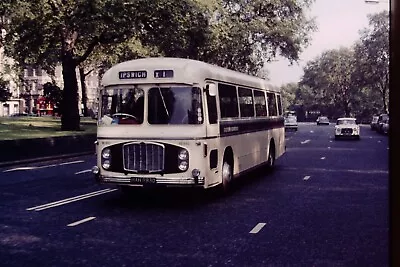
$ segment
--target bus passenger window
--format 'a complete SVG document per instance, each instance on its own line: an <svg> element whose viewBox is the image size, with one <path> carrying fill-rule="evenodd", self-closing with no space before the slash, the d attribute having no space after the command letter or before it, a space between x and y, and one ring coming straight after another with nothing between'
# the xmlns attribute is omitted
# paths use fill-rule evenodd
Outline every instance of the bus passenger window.
<svg viewBox="0 0 400 267"><path fill-rule="evenodd" d="M267 116L267 111L266 104L265 93L261 91L257 90L254 90L254 101L256 113L256 117L262 117Z"/></svg>
<svg viewBox="0 0 400 267"><path fill-rule="evenodd" d="M253 99L252 90L250 89L241 88L239 87L238 89L239 97L240 111L241 117L253 117L254 115L254 110Z"/></svg>
<svg viewBox="0 0 400 267"><path fill-rule="evenodd" d="M278 114L280 117L283 113L281 98L281 95L279 94L277 94L278 110Z"/></svg>
<svg viewBox="0 0 400 267"><path fill-rule="evenodd" d="M226 118L239 117L238 104L237 94L235 86L227 85L219 83L218 86L219 97L220 105L221 118Z"/></svg>
<svg viewBox="0 0 400 267"><path fill-rule="evenodd" d="M277 108L275 94L273 93L267 93L268 106L269 116L277 116Z"/></svg>

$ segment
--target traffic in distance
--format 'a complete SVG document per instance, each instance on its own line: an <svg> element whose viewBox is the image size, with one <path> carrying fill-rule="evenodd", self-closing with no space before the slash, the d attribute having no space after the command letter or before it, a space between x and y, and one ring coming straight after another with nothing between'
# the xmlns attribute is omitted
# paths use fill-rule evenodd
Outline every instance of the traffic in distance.
<svg viewBox="0 0 400 267"><path fill-rule="evenodd" d="M128 193L133 186L155 186L216 188L223 192L228 192L234 178L261 165L273 168L276 160L285 153L285 131L282 104L280 91L269 85L265 80L198 61L178 58L148 58L129 61L118 64L107 71L103 77L100 95L96 148L97 154L97 165L92 169L98 183L115 184Z"/></svg>

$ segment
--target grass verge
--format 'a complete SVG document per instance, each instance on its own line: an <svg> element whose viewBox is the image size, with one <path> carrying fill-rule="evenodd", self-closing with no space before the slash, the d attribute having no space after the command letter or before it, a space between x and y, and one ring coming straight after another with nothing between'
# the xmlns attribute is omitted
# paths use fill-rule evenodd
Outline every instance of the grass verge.
<svg viewBox="0 0 400 267"><path fill-rule="evenodd" d="M94 134L96 133L96 120L89 118L81 118L80 123L81 127L81 131L61 131L61 120L62 119L48 116L44 116L42 117L0 117L0 140L10 140L21 139L40 138L77 135Z"/></svg>

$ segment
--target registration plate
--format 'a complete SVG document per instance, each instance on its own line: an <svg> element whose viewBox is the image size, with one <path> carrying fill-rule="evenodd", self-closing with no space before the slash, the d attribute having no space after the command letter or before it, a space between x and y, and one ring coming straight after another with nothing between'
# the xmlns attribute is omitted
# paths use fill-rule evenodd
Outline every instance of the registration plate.
<svg viewBox="0 0 400 267"><path fill-rule="evenodd" d="M130 178L130 183L139 184L150 184L148 183L152 184L156 183L156 178L142 177L134 177Z"/></svg>

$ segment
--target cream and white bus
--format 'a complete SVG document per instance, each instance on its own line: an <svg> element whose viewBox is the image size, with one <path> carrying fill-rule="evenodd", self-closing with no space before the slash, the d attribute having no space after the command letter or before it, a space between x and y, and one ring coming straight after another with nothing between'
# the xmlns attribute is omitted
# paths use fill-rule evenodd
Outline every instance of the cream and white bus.
<svg viewBox="0 0 400 267"><path fill-rule="evenodd" d="M273 167L275 162L285 151L285 137L284 122L280 92L269 85L265 80L198 61L178 58L146 58L120 63L109 69L103 76L100 94L96 149L97 153L97 165L92 168L98 182L120 185L123 189L129 186L161 185L168 186L185 186L207 188L218 186L224 191L229 188L233 179L243 173L264 164Z"/></svg>

